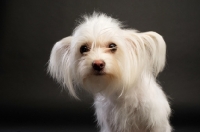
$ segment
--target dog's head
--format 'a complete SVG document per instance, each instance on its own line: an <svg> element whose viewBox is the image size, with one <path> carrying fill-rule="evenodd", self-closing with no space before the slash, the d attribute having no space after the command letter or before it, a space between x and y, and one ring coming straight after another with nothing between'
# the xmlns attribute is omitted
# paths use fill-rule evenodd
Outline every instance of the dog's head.
<svg viewBox="0 0 200 132"><path fill-rule="evenodd" d="M162 37L158 34L154 32L148 32L140 33L135 30L128 29L124 29L122 25L119 21L108 16L104 14L95 13L90 16L84 16L84 20L76 27L72 35L63 39L55 44L52 50L50 59L49 64L49 71L52 76L59 82L68 88L69 92L76 97L75 88L77 87L81 87L93 93L101 92L109 94L122 91L124 89L133 88L135 84L139 82L144 76L156 77L160 71L164 68L165 62L165 58L166 46L164 41Z"/></svg>

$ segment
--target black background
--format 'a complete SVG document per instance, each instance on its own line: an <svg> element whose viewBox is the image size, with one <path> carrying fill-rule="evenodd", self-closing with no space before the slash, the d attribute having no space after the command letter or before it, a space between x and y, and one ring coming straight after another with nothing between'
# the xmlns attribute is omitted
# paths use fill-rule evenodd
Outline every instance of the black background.
<svg viewBox="0 0 200 132"><path fill-rule="evenodd" d="M63 0L34 0L30 1L22 0L13 0L1 1L0 6L1 19L0 28L1 33L0 46L0 131L78 131L82 132L97 131L95 119L93 115L92 98L86 93L81 94L82 101L78 101L70 97L67 92L63 91L61 87L47 75L46 70L50 52L55 42L71 34L75 26L75 22L82 14L91 13L95 10L106 13L124 22L128 27L143 31L156 31L164 37L167 45L167 64L165 69L158 78L164 90L169 97L173 111L171 122L177 132L180 131L194 132L199 131L200 121L200 26L200 2L197 0L131 0L122 1L118 0Z"/></svg>

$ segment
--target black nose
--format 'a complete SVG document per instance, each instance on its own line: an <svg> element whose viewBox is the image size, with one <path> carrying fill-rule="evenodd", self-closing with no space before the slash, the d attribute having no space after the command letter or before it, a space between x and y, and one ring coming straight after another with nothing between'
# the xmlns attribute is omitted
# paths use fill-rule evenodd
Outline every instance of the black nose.
<svg viewBox="0 0 200 132"><path fill-rule="evenodd" d="M93 60L92 66L94 70L98 71L102 71L103 70L105 66L105 62L102 60L95 60L94 62Z"/></svg>

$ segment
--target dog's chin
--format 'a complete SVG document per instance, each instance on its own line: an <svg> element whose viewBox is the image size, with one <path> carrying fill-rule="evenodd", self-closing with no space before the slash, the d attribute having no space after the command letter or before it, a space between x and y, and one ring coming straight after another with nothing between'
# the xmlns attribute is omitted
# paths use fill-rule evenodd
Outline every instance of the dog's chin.
<svg viewBox="0 0 200 132"><path fill-rule="evenodd" d="M114 75L104 71L96 72L98 71L94 71L90 73L85 76L83 80L83 84L82 84L85 89L91 93L93 93L93 94L101 92L108 88L110 86L111 86L114 81L116 77Z"/></svg>

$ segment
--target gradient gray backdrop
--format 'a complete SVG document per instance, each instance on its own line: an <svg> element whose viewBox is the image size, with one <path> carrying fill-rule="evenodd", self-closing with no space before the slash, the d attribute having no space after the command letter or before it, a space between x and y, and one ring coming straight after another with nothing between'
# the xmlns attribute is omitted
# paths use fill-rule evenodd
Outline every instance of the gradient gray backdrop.
<svg viewBox="0 0 200 132"><path fill-rule="evenodd" d="M128 27L143 31L156 31L164 37L167 45L167 64L164 72L160 74L159 80L164 90L169 97L173 111L171 122L176 131L182 131L193 132L198 129L200 122L200 41L200 4L199 0L122 0L43 0L33 0L29 1L23 0L9 0L5 1L1 0L0 5L1 19L0 62L0 131L55 131L96 131L95 120L93 115L92 98L85 93L81 94L82 101L77 101L68 96L67 92L63 91L60 86L47 75L46 70L50 52L55 42L71 34L77 20L81 14L88 13L92 13L94 10L106 13L124 22Z"/></svg>

